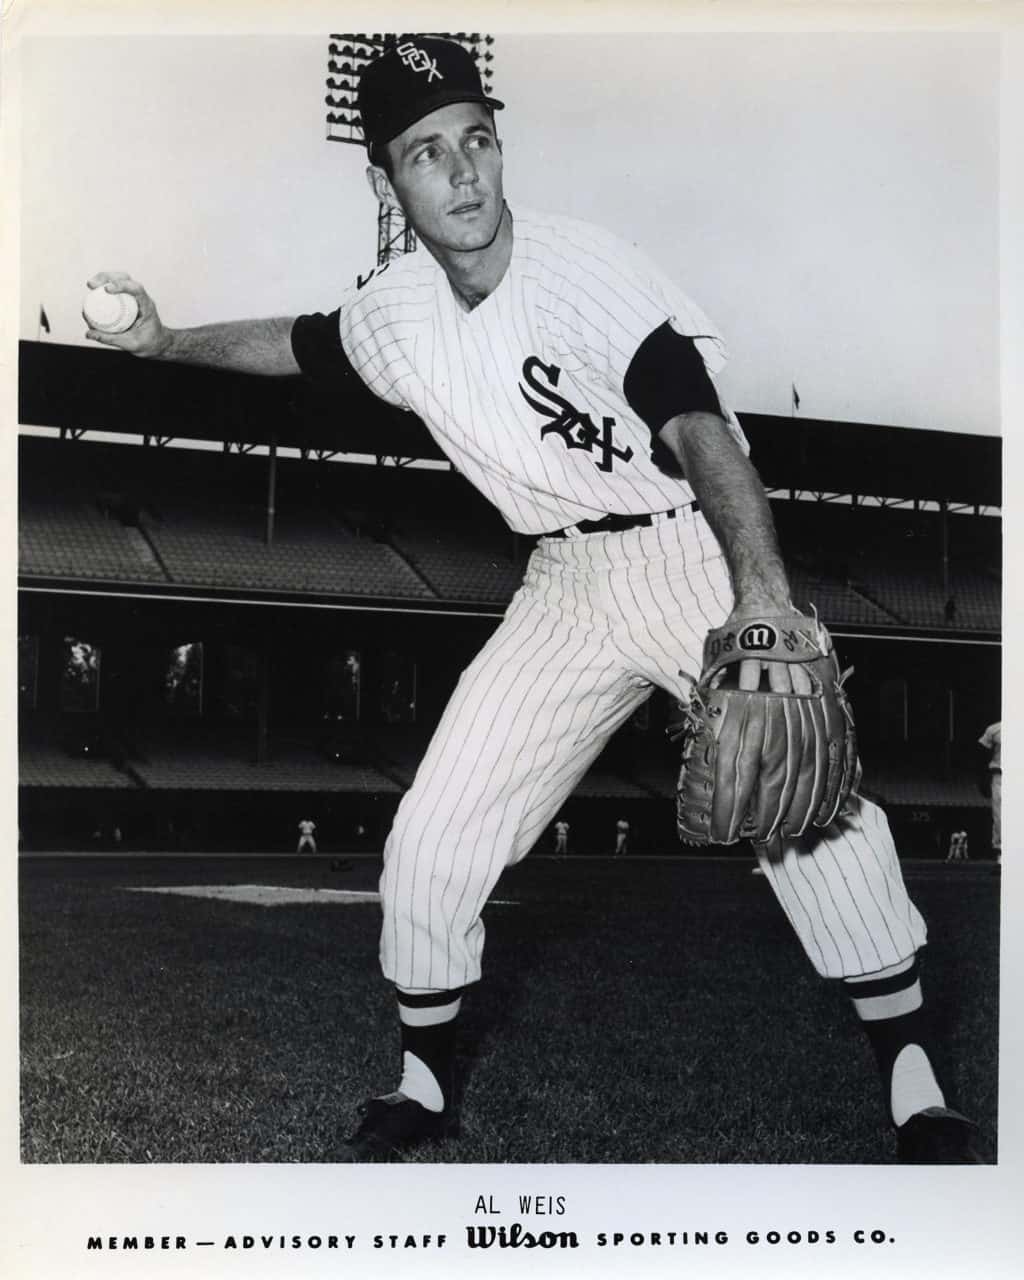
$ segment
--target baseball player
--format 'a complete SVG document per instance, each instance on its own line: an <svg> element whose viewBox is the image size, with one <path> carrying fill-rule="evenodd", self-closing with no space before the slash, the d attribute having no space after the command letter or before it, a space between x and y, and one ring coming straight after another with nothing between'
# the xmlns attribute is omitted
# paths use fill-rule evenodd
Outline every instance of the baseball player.
<svg viewBox="0 0 1024 1280"><path fill-rule="evenodd" d="M298 822L299 838L296 850L297 854L307 851L314 854L318 851L315 838L316 823L307 818Z"/></svg>
<svg viewBox="0 0 1024 1280"><path fill-rule="evenodd" d="M996 863L1001 860L1001 722L995 722L987 727L978 742L983 749L989 752L988 773L992 825L991 832L991 843Z"/></svg>
<svg viewBox="0 0 1024 1280"><path fill-rule="evenodd" d="M561 819L554 824L555 842L555 854L558 856L565 856L568 852L568 845L570 825L565 819Z"/></svg>
<svg viewBox="0 0 1024 1280"><path fill-rule="evenodd" d="M619 818L616 823L615 856L625 855L628 851L628 847L630 827L628 820L624 818Z"/></svg>
<svg viewBox="0 0 1024 1280"><path fill-rule="evenodd" d="M379 203L400 208L418 236L419 249L362 279L333 313L168 329L141 284L120 273L99 273L91 285L135 294L141 317L125 334L87 336L140 355L243 371L330 378L340 397L360 377L380 398L418 413L460 472L497 506L513 530L540 537L504 620L459 680L386 841L382 880L382 972L395 987L402 1048L393 1089L367 1102L360 1125L335 1154L339 1160L395 1160L408 1147L452 1133L455 1033L464 991L481 978L485 936L480 912L502 872L527 854L611 736L659 686L685 701L707 631L729 620L795 614L765 492L749 462L744 434L711 379L726 360L722 338L709 318L642 254L594 225L505 203L496 115L504 104L485 95L474 62L460 46L435 38L409 37L362 72L359 101L369 155L368 181ZM899 1159L911 1162L975 1162L972 1124L947 1107L926 1043L916 954L925 941L925 923L907 896L886 817L874 804L855 798L844 817L823 831L758 850L767 879L818 973L844 982L878 1058ZM802 693L799 669L771 666L776 687Z"/></svg>
<svg viewBox="0 0 1024 1280"><path fill-rule="evenodd" d="M946 862L967 861L969 856L968 849L968 836L966 830L961 829L951 833Z"/></svg>

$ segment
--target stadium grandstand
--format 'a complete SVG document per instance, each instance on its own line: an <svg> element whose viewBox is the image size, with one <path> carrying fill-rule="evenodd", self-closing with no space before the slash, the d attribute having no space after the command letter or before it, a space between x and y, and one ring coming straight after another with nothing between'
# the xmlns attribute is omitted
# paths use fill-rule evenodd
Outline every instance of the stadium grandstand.
<svg viewBox="0 0 1024 1280"><path fill-rule="evenodd" d="M440 455L421 424L365 395L338 400L298 379L265 380L139 362L119 353L24 341L20 351L19 546L19 821L25 850L116 846L125 850L288 850L302 812L315 813L325 851L377 850L460 670L492 630L519 582L532 541L515 535ZM1000 441L984 437L741 413L756 465L769 491L797 604L816 607L850 666L868 791L885 803L904 856L941 857L952 829L968 829L972 851L988 852L984 760L976 740L1000 707L1001 599ZM674 749L664 738L673 707L658 693L609 745L566 806L577 850L597 852L611 843L615 818L629 817L636 851L682 854L673 832Z"/></svg>

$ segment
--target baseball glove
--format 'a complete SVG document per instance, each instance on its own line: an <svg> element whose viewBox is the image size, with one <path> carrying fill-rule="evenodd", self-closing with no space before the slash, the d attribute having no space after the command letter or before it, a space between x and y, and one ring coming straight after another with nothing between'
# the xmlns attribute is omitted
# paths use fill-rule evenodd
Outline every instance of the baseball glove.
<svg viewBox="0 0 1024 1280"><path fill-rule="evenodd" d="M681 724L669 733L684 742L677 792L677 825L681 840L693 845L730 844L746 837L759 844L804 833L810 825L826 828L839 813L856 782L859 769L853 713L843 687L850 670L841 673L828 632L816 619L797 613L776 617L755 618L710 631L705 641L702 672L695 684ZM754 659L766 684L770 664L781 663L802 668L809 680L783 681L810 687L810 693L774 692L770 688L740 689L738 677L741 662Z"/></svg>

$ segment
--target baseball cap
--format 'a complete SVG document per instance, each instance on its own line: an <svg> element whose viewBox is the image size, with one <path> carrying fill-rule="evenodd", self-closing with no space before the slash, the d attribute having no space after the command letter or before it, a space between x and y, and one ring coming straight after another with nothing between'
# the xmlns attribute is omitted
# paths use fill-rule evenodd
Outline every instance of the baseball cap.
<svg viewBox="0 0 1024 1280"><path fill-rule="evenodd" d="M505 104L484 94L480 75L472 55L462 45L441 38L422 36L406 36L393 48L366 66L361 75L358 90L358 103L367 147L388 142L414 123L440 107L459 102L478 102L493 110L502 109Z"/></svg>

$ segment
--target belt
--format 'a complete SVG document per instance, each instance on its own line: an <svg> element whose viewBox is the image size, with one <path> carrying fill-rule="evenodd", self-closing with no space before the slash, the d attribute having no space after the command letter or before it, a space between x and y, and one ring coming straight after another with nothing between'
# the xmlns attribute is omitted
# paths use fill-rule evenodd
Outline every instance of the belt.
<svg viewBox="0 0 1024 1280"><path fill-rule="evenodd" d="M663 512L630 515L626 514L609 514L598 519L581 521L572 526L543 535L549 538L569 538L591 533L618 532L637 527L649 527L667 520L675 520L678 516L700 511L698 501L693 501L680 507Z"/></svg>

